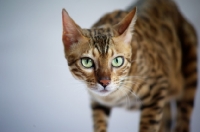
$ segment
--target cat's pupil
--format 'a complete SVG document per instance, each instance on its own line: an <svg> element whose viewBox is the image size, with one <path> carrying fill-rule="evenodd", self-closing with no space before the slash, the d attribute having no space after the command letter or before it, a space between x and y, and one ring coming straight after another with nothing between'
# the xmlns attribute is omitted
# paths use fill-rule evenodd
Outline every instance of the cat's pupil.
<svg viewBox="0 0 200 132"><path fill-rule="evenodd" d="M85 59L86 64L89 64L91 61L91 59Z"/></svg>
<svg viewBox="0 0 200 132"><path fill-rule="evenodd" d="M89 63L89 59L86 59L86 63L88 64Z"/></svg>
<svg viewBox="0 0 200 132"><path fill-rule="evenodd" d="M118 58L115 59L116 63L118 63Z"/></svg>

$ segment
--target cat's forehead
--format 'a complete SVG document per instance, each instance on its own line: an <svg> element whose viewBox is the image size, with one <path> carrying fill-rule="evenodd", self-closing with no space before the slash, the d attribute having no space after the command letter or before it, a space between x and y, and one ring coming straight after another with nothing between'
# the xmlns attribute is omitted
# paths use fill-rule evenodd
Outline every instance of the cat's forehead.
<svg viewBox="0 0 200 132"><path fill-rule="evenodd" d="M115 50L110 48L108 49L106 54L101 54L97 48L94 48L90 50L90 53L92 53L92 56L96 58L103 58L112 57L114 55L115 51Z"/></svg>
<svg viewBox="0 0 200 132"><path fill-rule="evenodd" d="M97 28L93 29L88 29L84 31L84 37L85 35L88 39L89 37L89 45L92 47L97 49L100 54L107 54L108 50L109 49L111 45L113 45L112 37L114 36L114 31L110 28Z"/></svg>
<svg viewBox="0 0 200 132"><path fill-rule="evenodd" d="M108 26L102 26L98 28L86 29L83 30L83 34L84 36L93 38L99 36L111 36L109 37L115 36L115 32L116 33L113 29L112 27Z"/></svg>

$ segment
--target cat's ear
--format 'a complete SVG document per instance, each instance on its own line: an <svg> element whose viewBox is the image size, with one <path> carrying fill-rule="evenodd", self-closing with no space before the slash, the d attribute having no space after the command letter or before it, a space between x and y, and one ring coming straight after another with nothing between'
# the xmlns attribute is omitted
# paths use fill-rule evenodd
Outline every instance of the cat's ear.
<svg viewBox="0 0 200 132"><path fill-rule="evenodd" d="M119 41L122 41L126 43L130 43L132 39L134 28L135 22L136 24L137 16L137 11L136 6L134 9L125 16L126 17L122 19L119 23L114 26L114 28L118 33L119 35L115 38Z"/></svg>
<svg viewBox="0 0 200 132"><path fill-rule="evenodd" d="M83 39L84 39L83 35L81 33L81 29L68 14L66 10L64 8L62 11L62 18L63 30L63 34L62 38L65 49L67 50L69 49L71 45L78 43Z"/></svg>

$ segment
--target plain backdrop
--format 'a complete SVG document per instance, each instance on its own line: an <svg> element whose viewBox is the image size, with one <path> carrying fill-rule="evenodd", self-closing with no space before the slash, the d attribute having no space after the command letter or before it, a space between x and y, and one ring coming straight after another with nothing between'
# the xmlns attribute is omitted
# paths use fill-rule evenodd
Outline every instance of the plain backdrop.
<svg viewBox="0 0 200 132"><path fill-rule="evenodd" d="M62 8L65 8L73 19L83 28L90 28L92 24L98 20L104 13L112 11L116 9L124 9L131 4L135 0L102 0L100 1L90 0L8 0L1 0L0 3L0 132L92 132L92 122L91 113L89 105L89 97L85 89L84 85L74 79L69 72L66 61L64 57L63 48L61 37L62 30L61 15ZM132 112L117 108L112 111L109 121L109 132L138 132L139 112ZM182 12L194 25L197 31L200 32L200 14L200 0L176 0ZM196 98L195 107L192 119L192 132L200 132L200 90L198 90Z"/></svg>

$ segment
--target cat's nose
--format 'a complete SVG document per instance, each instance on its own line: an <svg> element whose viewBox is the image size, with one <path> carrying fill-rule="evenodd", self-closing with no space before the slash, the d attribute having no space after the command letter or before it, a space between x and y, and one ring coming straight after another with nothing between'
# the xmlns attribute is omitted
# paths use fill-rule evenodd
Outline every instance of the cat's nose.
<svg viewBox="0 0 200 132"><path fill-rule="evenodd" d="M100 84L105 88L106 86L110 84L110 79L108 78L103 78L99 80Z"/></svg>

